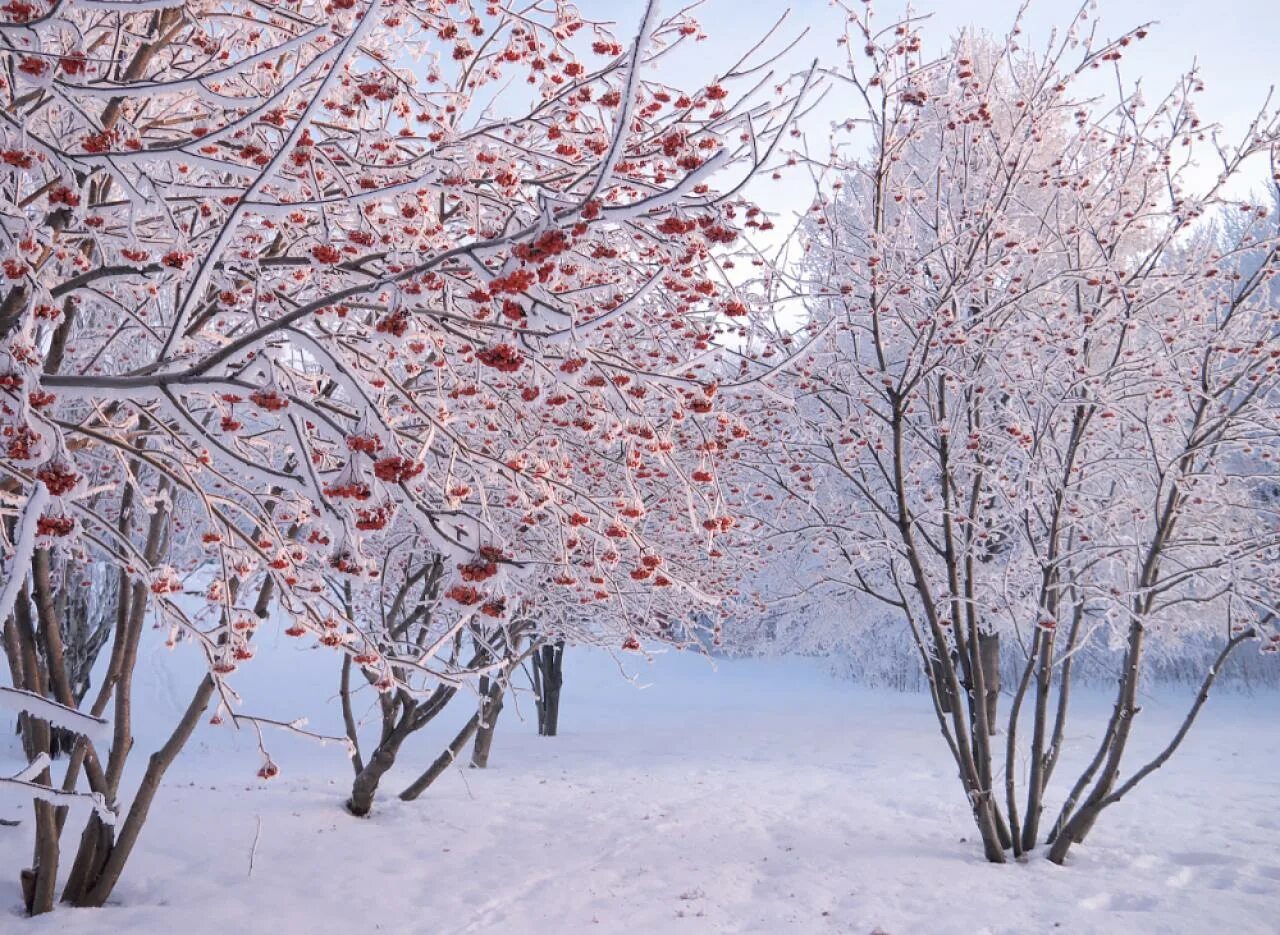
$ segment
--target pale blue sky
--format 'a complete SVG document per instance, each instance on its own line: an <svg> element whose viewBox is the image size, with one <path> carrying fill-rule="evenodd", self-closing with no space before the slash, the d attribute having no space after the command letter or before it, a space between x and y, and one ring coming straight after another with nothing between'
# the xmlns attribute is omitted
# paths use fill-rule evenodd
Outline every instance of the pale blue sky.
<svg viewBox="0 0 1280 935"><path fill-rule="evenodd" d="M1274 0L1101 0L1094 15L1101 18L1100 34L1111 37L1143 23L1156 21L1147 39L1128 50L1123 71L1128 82L1141 78L1149 100L1164 92L1193 61L1198 61L1207 91L1198 99L1202 118L1222 123L1227 133L1238 135L1263 101L1270 85L1280 84L1280 32ZM786 9L792 12L784 33L792 37L808 25L810 31L783 67L800 68L816 56L839 56L835 41L843 32L843 13L823 0L707 0L695 13L711 37L671 63L676 76L674 84L698 86L716 66L722 66L757 40ZM940 49L959 28L972 27L1003 35L1012 22L1020 0L920 0L912 5L917 11L934 13L925 29L926 44ZM1052 27L1062 25L1079 6L1075 1L1033 0L1025 22L1024 39L1029 47L1042 48ZM585 16L615 19L620 37L630 37L640 12L640 0L578 0ZM838 97L823 105L821 120L810 120L806 128L817 151L825 149L826 129L838 106ZM780 208L779 200L795 201L782 193L801 190L789 184L769 193L768 186L753 185L752 195L772 208ZM880 23L886 23L907 4L882 0L876 4ZM662 11L669 13L684 5L677 0L663 0Z"/></svg>

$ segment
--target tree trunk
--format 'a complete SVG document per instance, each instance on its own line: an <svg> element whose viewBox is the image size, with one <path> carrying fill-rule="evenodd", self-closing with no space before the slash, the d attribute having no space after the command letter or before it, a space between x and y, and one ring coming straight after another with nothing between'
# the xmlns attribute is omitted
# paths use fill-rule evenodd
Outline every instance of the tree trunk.
<svg viewBox="0 0 1280 935"><path fill-rule="evenodd" d="M997 731L998 702L1000 689L1000 639L998 633L980 633L978 639L980 662L984 677L984 687L987 723L989 735L995 735Z"/></svg>
<svg viewBox="0 0 1280 935"><path fill-rule="evenodd" d="M33 866L20 872L25 908L29 915L41 914L53 910L59 856L59 840L54 806L46 802L35 801L36 840ZM44 785L51 785L50 771L46 769L36 781Z"/></svg>
<svg viewBox="0 0 1280 935"><path fill-rule="evenodd" d="M1108 737L1106 762L1093 789L1076 815L1070 820L1054 842L1053 853L1061 849L1061 856L1065 858L1066 849L1073 843L1082 843L1092 828L1118 778L1122 759L1138 710L1137 693L1145 639L1145 628L1140 620L1134 620L1129 626L1129 639L1113 723L1115 727Z"/></svg>
<svg viewBox="0 0 1280 935"><path fill-rule="evenodd" d="M556 736L558 729L558 717L563 675L564 641L557 641L556 643L543 645L533 654L533 668L539 736Z"/></svg>
<svg viewBox="0 0 1280 935"><path fill-rule="evenodd" d="M952 713L954 701L947 679L944 666L941 660L935 657L930 657L930 665L935 686L936 686L942 714L948 714ZM939 652L945 651L945 647L934 651Z"/></svg>
<svg viewBox="0 0 1280 935"><path fill-rule="evenodd" d="M413 801L434 782L457 758L463 749L475 734L480 723L481 716L479 710L468 721L451 742L424 773L400 794L400 799L404 801Z"/></svg>
<svg viewBox="0 0 1280 935"><path fill-rule="evenodd" d="M75 696L67 675L62 629L54 604L50 554L48 549L39 549L33 554L31 580L37 620L39 624L39 645L43 655L47 677L46 691L55 701L72 708L78 707L79 700ZM55 758L64 753L70 754L75 747L77 736L73 731L51 726L50 757Z"/></svg>
<svg viewBox="0 0 1280 935"><path fill-rule="evenodd" d="M1054 660L1055 632L1038 629L1035 639L1036 663L1036 694L1035 699L1032 744L1030 754L1031 765L1028 781L1026 822L1022 830L1021 850L1030 852L1036 845L1039 834L1039 826L1044 806L1044 794L1048 778L1047 773L1048 759L1045 746L1048 729L1048 708Z"/></svg>
<svg viewBox="0 0 1280 935"><path fill-rule="evenodd" d="M128 814L117 830L101 826L108 834L95 835L95 825L101 825L95 815L86 831L86 838L93 836L99 839L89 846L93 852L85 864L100 869L69 880L63 894L63 900L79 907L101 908L110 896L136 843L165 773L189 740L212 697L215 685L211 676L206 675L196 690L182 718L163 746L152 755Z"/></svg>
<svg viewBox="0 0 1280 935"><path fill-rule="evenodd" d="M351 795L347 803L348 812L357 817L365 817L371 811L375 795L382 776L393 766L403 737L396 733L379 745L353 782Z"/></svg>
<svg viewBox="0 0 1280 935"><path fill-rule="evenodd" d="M1062 828L1058 830L1049 851L1048 859L1055 864L1063 864L1071 846L1080 841L1084 837L1082 829L1084 824L1092 826L1100 810L1086 805L1079 810Z"/></svg>
<svg viewBox="0 0 1280 935"><path fill-rule="evenodd" d="M430 723L448 704L455 696L458 690L456 686L439 685L424 703L406 702L399 721L393 730L386 733L366 765L357 773L347 805L348 812L358 817L364 817L370 812L380 780L394 764L399 748L407 738ZM478 650L466 665L472 669L485 659L484 650ZM465 738L459 748L466 743Z"/></svg>
<svg viewBox="0 0 1280 935"><path fill-rule="evenodd" d="M52 911L59 861L58 831L55 806L36 799L34 806L36 834L32 866L21 871L20 877L25 909L30 916ZM21 654L25 684L18 686L43 697L46 693L47 685L40 661L34 624L31 616L28 588L24 585L14 605L12 620ZM29 762L42 753L50 753L52 736L51 725L45 720L27 715L20 720L23 730L23 750ZM44 786L52 786L52 772L47 768L33 781Z"/></svg>
<svg viewBox="0 0 1280 935"><path fill-rule="evenodd" d="M54 759L58 759L63 755L72 755L77 742L78 736L75 732L62 728L56 727L52 729L50 756Z"/></svg>
<svg viewBox="0 0 1280 935"><path fill-rule="evenodd" d="M1109 788L1103 797L1092 797L1068 820L1063 823L1067 811L1059 819L1060 827L1052 843L1048 859L1062 865L1072 844L1082 843L1093 827L1102 810L1120 800L1152 773L1161 768L1177 750L1191 729L1208 698L1213 684L1238 645L1256 636L1256 630L1251 628L1232 637L1223 648L1206 673L1192 705L1174 736L1159 754L1114 791Z"/></svg>
<svg viewBox="0 0 1280 935"><path fill-rule="evenodd" d="M481 696L479 719L471 761L472 768L487 768L488 761L496 726L496 722L504 704L504 685L500 680L483 677L480 684Z"/></svg>

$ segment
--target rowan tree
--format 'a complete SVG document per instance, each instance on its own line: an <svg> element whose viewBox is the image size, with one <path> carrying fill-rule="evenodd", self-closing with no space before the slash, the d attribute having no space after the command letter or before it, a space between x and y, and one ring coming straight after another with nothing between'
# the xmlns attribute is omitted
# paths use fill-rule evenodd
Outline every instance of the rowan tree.
<svg viewBox="0 0 1280 935"><path fill-rule="evenodd" d="M708 368L717 316L738 309L729 269L740 227L757 223L737 191L769 159L807 81L772 75L767 53L738 63L702 87L679 91L653 70L670 50L701 36L695 20L646 7L635 35L622 40L569 5L380 0L131 3L115 0L11 2L3 11L0 225L5 290L0 305L0 426L5 556L0 605L14 685L76 707L58 636L77 627L64 577L41 574L46 558L115 569L115 610L108 678L85 704L94 718L112 714L111 749L83 736L61 785L70 794L83 782L107 804L86 825L62 898L77 905L102 905L114 888L163 775L212 701L235 725L271 726L240 712L228 677L254 654L253 632L269 617L352 658L381 688L425 697L460 674L434 671L349 610L335 576L361 592L380 577L390 535L412 535L417 556L438 555L446 576L435 621L447 631L483 616L508 626L507 582L573 575L577 598L606 604L642 588L691 586L678 557L661 555L639 520L660 485L681 500L684 531L728 522L722 506L679 471L674 432L716 432ZM119 826L111 826L129 746L132 668L147 618L204 652L210 667ZM63 813L37 802L37 854L25 881L29 912L52 908ZM478 561L500 567L493 581L454 581ZM26 720L31 751L49 746L39 713ZM629 574L657 559L668 563L641 583Z"/></svg>
<svg viewBox="0 0 1280 935"><path fill-rule="evenodd" d="M848 8L847 61L840 71L849 100L848 136L814 167L823 187L802 224L797 292L809 295L811 315L789 337L802 351L773 381L794 403L778 432L787 456L762 462L768 489L788 492L792 538L825 556L827 585L875 598L908 628L928 679L937 718L991 862L1030 852L1047 839L1055 863L1088 834L1098 816L1164 763L1182 742L1228 656L1248 639L1275 653L1280 529L1266 499L1280 442L1275 400L1280 360L1280 313L1274 300L1279 242L1271 197L1241 196L1242 184L1262 173L1275 184L1280 121L1264 110L1234 143L1196 115L1202 80L1194 71L1152 104L1124 84L1120 64L1148 26L1103 41L1085 7L1045 49L1026 49L1017 24L1001 42L964 35L939 56L929 52L915 18L879 25L869 4ZM1181 727L1154 759L1132 768L1125 762L1150 645L1174 644L1192 634L1214 637L1219 648ZM1067 731L1073 661L1095 645L1121 647L1115 705L1086 766L1056 795L1057 818L1042 817ZM1016 672L1003 736L996 737L1001 643ZM1201 183L1199 160L1211 162L1214 176Z"/></svg>

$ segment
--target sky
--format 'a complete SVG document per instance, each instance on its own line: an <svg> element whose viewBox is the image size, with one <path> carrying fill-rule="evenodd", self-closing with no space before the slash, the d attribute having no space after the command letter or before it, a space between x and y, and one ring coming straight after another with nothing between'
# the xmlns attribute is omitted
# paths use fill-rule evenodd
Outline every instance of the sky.
<svg viewBox="0 0 1280 935"><path fill-rule="evenodd" d="M1280 30L1275 29L1275 3L1261 0L1100 0L1091 16L1100 20L1100 36L1113 37L1143 24L1154 23L1146 40L1129 48L1122 68L1127 82L1141 79L1148 101L1160 97L1193 62L1198 64L1207 90L1198 99L1201 119L1221 124L1228 139L1239 137L1273 85L1280 84ZM791 11L778 37L792 37L809 30L779 67L785 72L801 69L816 57L839 61L836 38L843 34L844 13L826 0L705 0L694 13L710 37L667 63L671 82L686 88L703 86L717 67L725 67L762 37L782 14ZM916 0L914 11L932 14L924 29L925 45L940 51L955 32L968 27L1004 36L1023 0ZM1044 48L1054 27L1064 25L1078 7L1075 1L1031 0L1022 34L1029 48ZM797 179L778 184L757 182L747 194L773 211L804 210L811 190ZM587 18L613 19L620 38L632 36L641 11L641 0L577 0ZM815 152L825 151L829 124L841 114L836 91L803 126ZM886 25L907 6L902 0L880 0L875 5L878 21ZM679 0L662 0L662 12L670 14L685 5Z"/></svg>

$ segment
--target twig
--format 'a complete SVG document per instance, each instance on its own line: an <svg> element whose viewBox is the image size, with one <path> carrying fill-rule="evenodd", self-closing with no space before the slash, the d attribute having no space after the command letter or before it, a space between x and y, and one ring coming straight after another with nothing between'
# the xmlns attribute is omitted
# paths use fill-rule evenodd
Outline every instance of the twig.
<svg viewBox="0 0 1280 935"><path fill-rule="evenodd" d="M256 824L255 833L251 847L249 858L247 877L251 877L253 872L257 848L260 837L262 823L260 815L255 815Z"/></svg>

